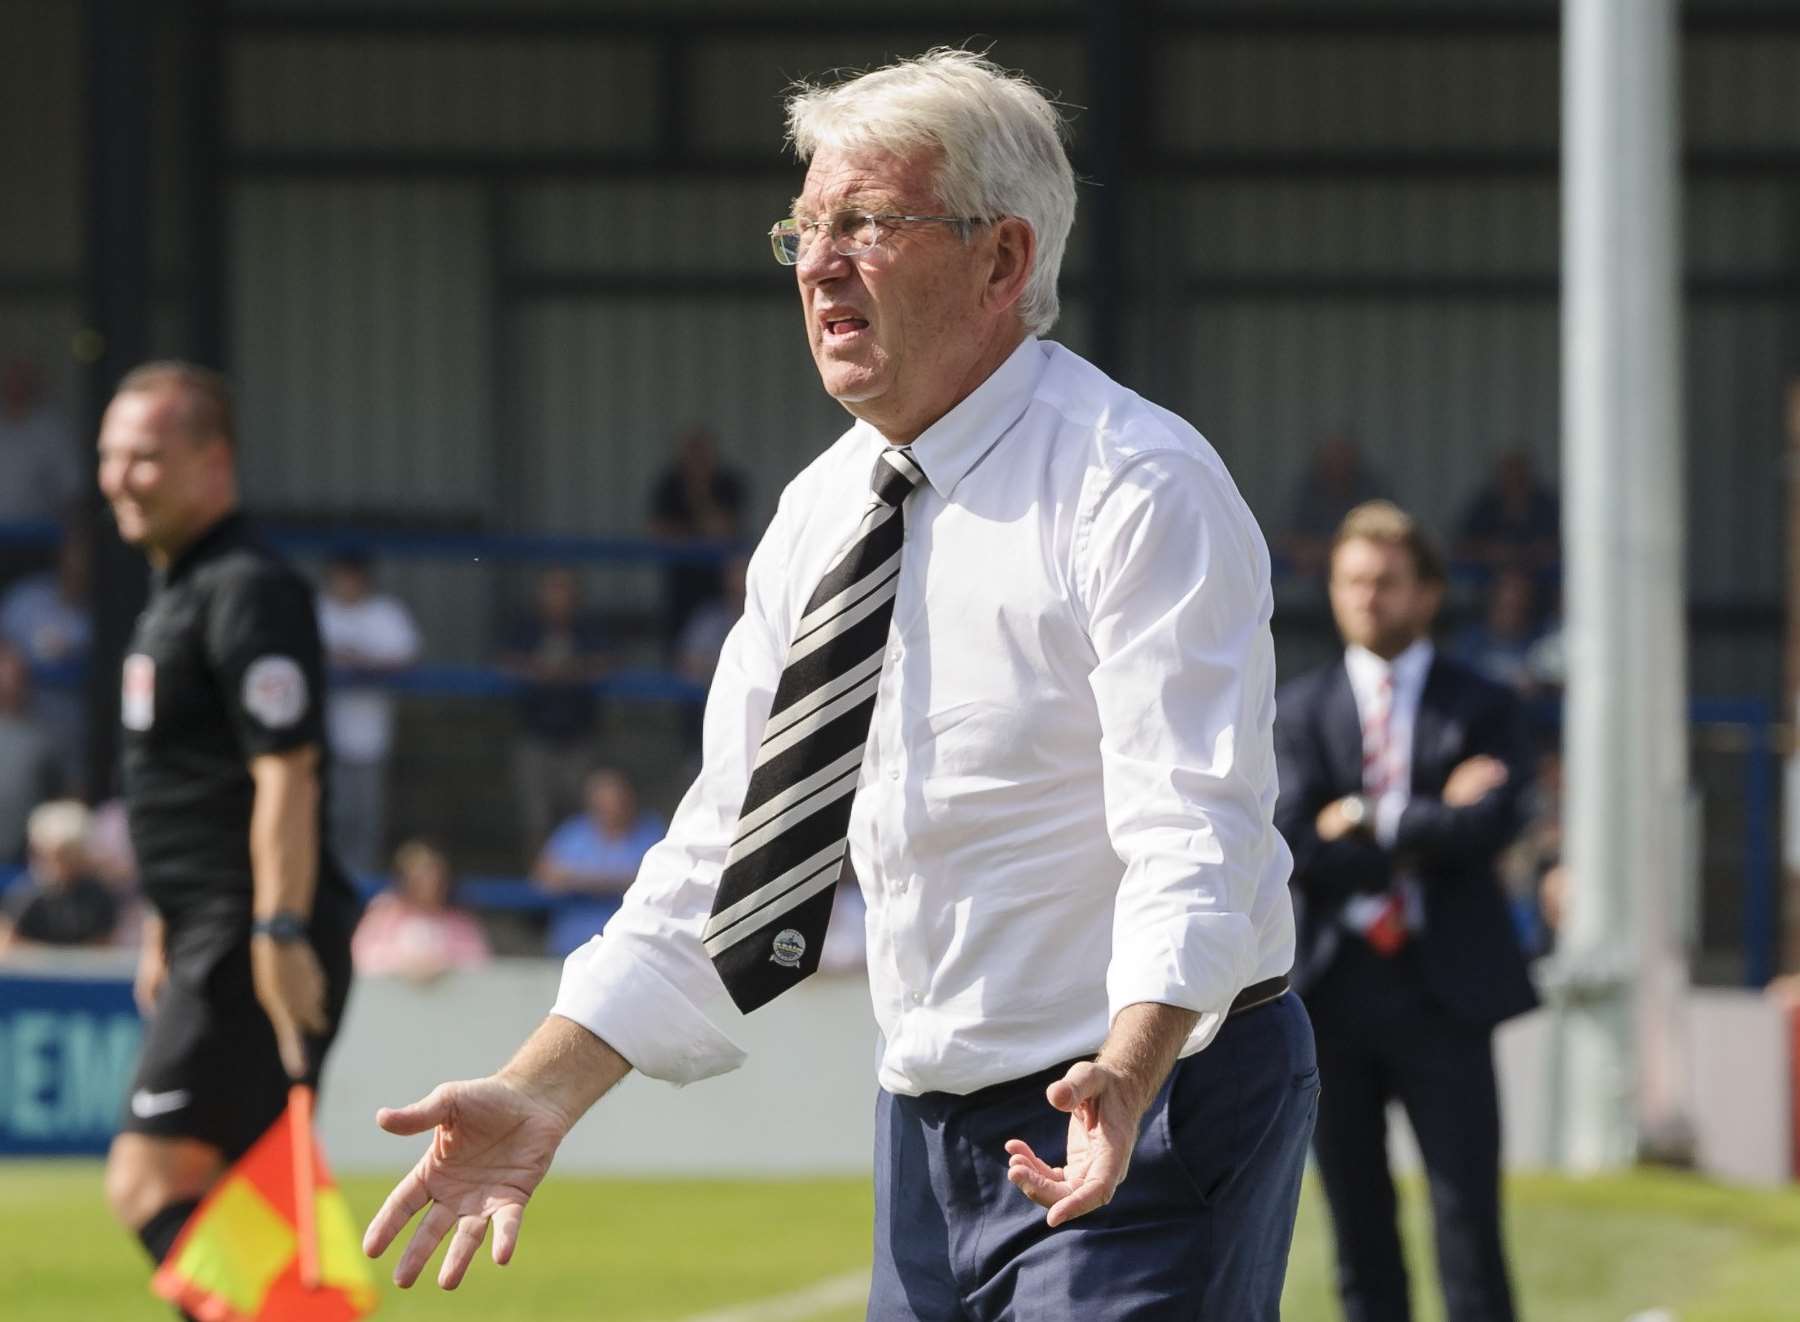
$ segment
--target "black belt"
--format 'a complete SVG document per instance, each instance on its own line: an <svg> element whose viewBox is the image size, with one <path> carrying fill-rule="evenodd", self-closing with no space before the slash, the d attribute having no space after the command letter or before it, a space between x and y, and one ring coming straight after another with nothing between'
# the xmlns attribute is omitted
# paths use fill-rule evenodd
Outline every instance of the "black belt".
<svg viewBox="0 0 1800 1322"><path fill-rule="evenodd" d="M1092 1061L1092 1055L1066 1061L1029 1075L993 1084L966 1094L928 1092L915 1096L900 1096L903 1105L927 1108L939 1112L989 1105L998 1100L1018 1094L1040 1095L1043 1088L1053 1081L1062 1078L1073 1065L1081 1061ZM1284 974L1249 985L1236 996L1226 1012L1228 1017L1271 1003L1287 993L1290 979Z"/></svg>
<svg viewBox="0 0 1800 1322"><path fill-rule="evenodd" d="M1289 990L1288 976L1284 974L1246 986L1234 999L1227 1012L1228 1017L1264 1005L1277 999Z"/></svg>

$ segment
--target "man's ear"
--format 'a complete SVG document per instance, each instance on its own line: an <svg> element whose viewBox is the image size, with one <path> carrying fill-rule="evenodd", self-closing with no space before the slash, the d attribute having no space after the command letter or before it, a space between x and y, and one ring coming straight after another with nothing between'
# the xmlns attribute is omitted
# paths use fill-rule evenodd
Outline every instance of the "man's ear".
<svg viewBox="0 0 1800 1322"><path fill-rule="evenodd" d="M1007 216L990 224L989 242L992 259L983 300L991 310L1001 311L1013 308L1022 297L1031 273L1036 252L1036 238L1032 227L1020 217Z"/></svg>

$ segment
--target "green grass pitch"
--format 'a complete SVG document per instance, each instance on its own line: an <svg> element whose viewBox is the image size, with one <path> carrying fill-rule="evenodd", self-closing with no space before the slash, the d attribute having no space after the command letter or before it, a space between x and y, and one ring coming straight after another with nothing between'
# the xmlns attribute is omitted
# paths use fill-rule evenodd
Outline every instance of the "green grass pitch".
<svg viewBox="0 0 1800 1322"><path fill-rule="evenodd" d="M386 1289L380 1318L540 1322L673 1322L780 1297L866 1265L871 1195L864 1180L819 1180L789 1183L598 1180L552 1176L527 1212L519 1254L503 1272L483 1257L459 1292L447 1295L423 1284L406 1294L385 1285L397 1248L376 1269ZM1800 1190L1778 1193L1733 1190L1670 1174L1640 1173L1582 1182L1546 1176L1517 1178L1510 1184L1510 1240L1523 1315L1535 1322L1620 1322L1650 1308L1667 1308L1679 1322L1789 1322L1800 1317ZM161 1322L171 1314L145 1293L145 1263L103 1210L97 1162L0 1163L0 1314L9 1322ZM1310 1188L1294 1247L1284 1316L1291 1322L1333 1320L1324 1214ZM1429 1224L1420 1189L1409 1185L1404 1209L1423 1322L1442 1322L1428 1267ZM352 1178L343 1182L355 1214L365 1220L389 1187L386 1179ZM792 1322L849 1322L862 1316L860 1306L762 1313Z"/></svg>

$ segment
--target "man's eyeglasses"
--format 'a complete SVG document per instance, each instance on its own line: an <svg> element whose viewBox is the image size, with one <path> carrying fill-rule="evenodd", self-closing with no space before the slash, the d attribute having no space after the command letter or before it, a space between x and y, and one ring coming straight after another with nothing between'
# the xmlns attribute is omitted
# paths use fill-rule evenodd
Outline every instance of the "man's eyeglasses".
<svg viewBox="0 0 1800 1322"><path fill-rule="evenodd" d="M822 233L829 236L832 251L840 256L853 257L865 254L877 246L892 227L908 223L943 223L962 227L966 236L968 227L988 222L980 218L862 212L840 212L831 216L809 221L791 217L778 221L768 232L776 260L786 267L797 263L815 236Z"/></svg>

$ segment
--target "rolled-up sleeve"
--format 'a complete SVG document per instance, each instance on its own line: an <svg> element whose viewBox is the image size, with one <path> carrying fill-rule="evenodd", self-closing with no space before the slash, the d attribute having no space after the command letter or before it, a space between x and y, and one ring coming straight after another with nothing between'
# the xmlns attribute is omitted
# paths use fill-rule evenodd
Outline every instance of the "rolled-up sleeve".
<svg viewBox="0 0 1800 1322"><path fill-rule="evenodd" d="M1116 898L1107 986L1110 1017L1133 1003L1159 1002L1204 1012L1223 1011L1254 975L1260 949L1251 913L1274 846L1273 659L1268 557L1260 532L1221 467L1186 451L1160 450L1129 459L1098 491L1078 531L1074 566L1096 659L1090 682L1099 711L1106 814L1111 841L1125 868Z"/></svg>
<svg viewBox="0 0 1800 1322"><path fill-rule="evenodd" d="M717 1022L736 1015L701 941L779 677L784 645L770 621L780 619L786 555L782 541L784 520L779 509L749 564L745 612L726 639L705 707L702 770L676 810L666 837L647 853L633 886L603 932L567 957L552 1013L573 1020L600 1036L642 1074L681 1085L735 1069L746 1057Z"/></svg>

